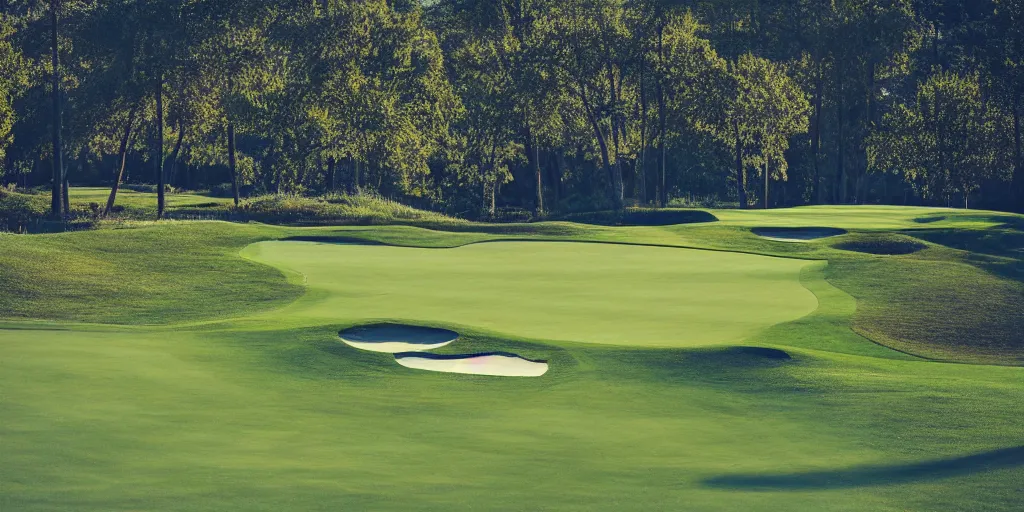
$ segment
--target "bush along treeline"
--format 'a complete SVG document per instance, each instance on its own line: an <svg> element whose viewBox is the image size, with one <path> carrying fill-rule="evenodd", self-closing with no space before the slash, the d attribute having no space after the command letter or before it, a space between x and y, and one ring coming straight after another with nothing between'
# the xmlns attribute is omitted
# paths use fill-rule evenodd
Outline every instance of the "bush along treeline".
<svg viewBox="0 0 1024 512"><path fill-rule="evenodd" d="M258 194L321 195L365 191L460 217L493 218L511 210L536 214L620 209L626 206L662 206L698 196L708 203L758 207L834 203L919 204L1021 209L1024 204L1021 135L1024 87L1024 0L676 0L0 0L0 170L5 186L48 187L50 211L58 215L67 208L67 184L110 186L105 212L114 208L119 183L150 183L158 192L157 215L164 213L164 188L221 189L235 198Z"/></svg>

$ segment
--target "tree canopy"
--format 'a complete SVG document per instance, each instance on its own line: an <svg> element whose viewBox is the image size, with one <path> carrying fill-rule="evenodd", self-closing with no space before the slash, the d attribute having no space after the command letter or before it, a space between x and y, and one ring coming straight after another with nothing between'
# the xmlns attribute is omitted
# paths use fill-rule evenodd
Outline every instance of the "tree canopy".
<svg viewBox="0 0 1024 512"><path fill-rule="evenodd" d="M1006 209L1024 209L1021 121L1024 84L1024 9L1020 0L843 1L481 0L248 1L232 0L60 1L6 0L0 8L0 181L22 187L47 186L64 175L70 183L111 186L107 212L113 208L120 182L221 192L240 200L257 193L372 193L467 217L531 216L637 205L733 205L769 207L822 203L954 204ZM56 125L60 152L52 149Z"/></svg>

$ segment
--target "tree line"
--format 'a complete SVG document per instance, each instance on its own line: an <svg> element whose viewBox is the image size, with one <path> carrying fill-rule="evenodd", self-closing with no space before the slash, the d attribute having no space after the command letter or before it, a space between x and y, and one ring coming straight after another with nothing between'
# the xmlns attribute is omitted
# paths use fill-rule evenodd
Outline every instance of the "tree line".
<svg viewBox="0 0 1024 512"><path fill-rule="evenodd" d="M368 191L467 217L494 217L509 209L540 214L632 206L737 204L742 207L864 203L953 205L1020 210L1024 202L1020 120L1024 90L1024 2L1017 0L505 0L0 0L0 175L6 184L50 187L54 214L67 208L67 183L110 186L109 212L122 182L149 183L156 187L161 213L167 187L218 189L236 200L258 193L315 194Z"/></svg>

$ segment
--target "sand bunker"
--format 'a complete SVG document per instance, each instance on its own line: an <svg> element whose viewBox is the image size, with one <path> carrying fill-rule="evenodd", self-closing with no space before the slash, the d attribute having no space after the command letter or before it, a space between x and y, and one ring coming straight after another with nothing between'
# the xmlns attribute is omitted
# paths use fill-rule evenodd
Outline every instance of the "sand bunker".
<svg viewBox="0 0 1024 512"><path fill-rule="evenodd" d="M451 343L458 338L458 333L444 329L396 324L374 324L354 327L340 331L339 336L343 342L351 346L362 350L391 353L430 350L442 347Z"/></svg>
<svg viewBox="0 0 1024 512"><path fill-rule="evenodd" d="M756 235L771 240L785 242L808 242L819 239L846 234L845 230L834 228L812 227L791 228L779 227L771 228L753 228L751 231Z"/></svg>
<svg viewBox="0 0 1024 512"><path fill-rule="evenodd" d="M549 365L545 362L531 361L510 353L492 353L461 355L440 355L411 352L395 355L396 361L403 366L410 368L432 371L453 373L498 376L531 377L540 376L547 372Z"/></svg>

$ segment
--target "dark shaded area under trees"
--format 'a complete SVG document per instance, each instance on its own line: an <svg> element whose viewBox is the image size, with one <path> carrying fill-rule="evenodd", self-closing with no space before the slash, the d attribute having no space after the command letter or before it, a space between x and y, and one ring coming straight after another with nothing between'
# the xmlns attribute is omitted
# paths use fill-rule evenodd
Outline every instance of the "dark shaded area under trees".
<svg viewBox="0 0 1024 512"><path fill-rule="evenodd" d="M66 208L66 184L111 186L110 210L121 182L157 184L182 189L211 189L236 198L258 193L318 194L371 192L422 207L471 218L613 209L634 205L773 207L825 203L950 205L1021 211L1024 207L1021 121L1024 105L1024 0L882 0L869 2L805 0L430 0L297 1L291 0L0 0L0 180L7 186L50 189L55 214Z"/></svg>

